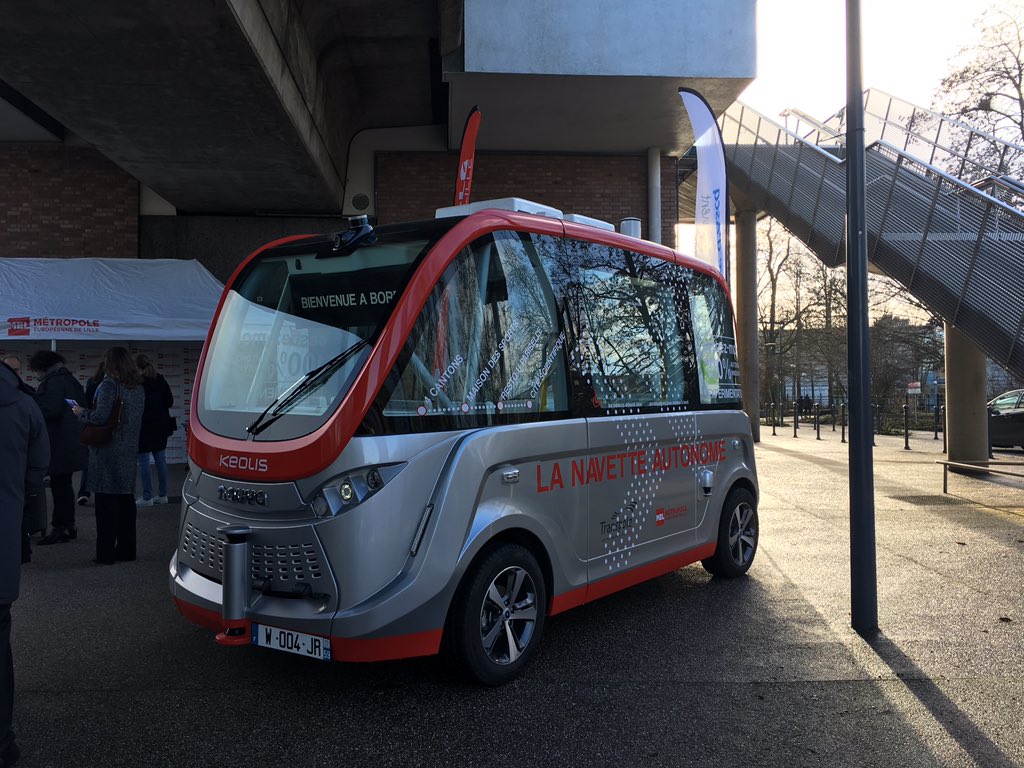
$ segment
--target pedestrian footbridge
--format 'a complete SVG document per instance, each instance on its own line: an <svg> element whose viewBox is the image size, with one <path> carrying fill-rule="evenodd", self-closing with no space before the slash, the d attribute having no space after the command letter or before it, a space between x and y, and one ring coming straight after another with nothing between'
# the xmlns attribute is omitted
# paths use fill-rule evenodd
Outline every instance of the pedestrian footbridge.
<svg viewBox="0 0 1024 768"><path fill-rule="evenodd" d="M866 204L869 260L874 268L896 280L924 304L971 339L994 360L1016 374L1024 376L1024 212L1024 188L1012 163L1024 159L1024 147L1005 142L950 119L875 90L865 92ZM846 169L845 114L841 112L822 123L794 110L786 113L781 124L736 101L721 118L730 181L759 208L778 220L826 264L835 267L845 262Z"/></svg>

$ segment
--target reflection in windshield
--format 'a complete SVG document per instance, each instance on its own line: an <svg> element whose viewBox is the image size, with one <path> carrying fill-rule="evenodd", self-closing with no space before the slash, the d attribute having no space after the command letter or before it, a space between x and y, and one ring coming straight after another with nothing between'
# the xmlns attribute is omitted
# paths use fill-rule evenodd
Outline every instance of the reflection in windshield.
<svg viewBox="0 0 1024 768"><path fill-rule="evenodd" d="M338 370L357 352L369 342L364 339L357 342L327 362L308 371L271 402L255 421L247 427L247 431L254 436L265 430L284 413L294 408L296 404L327 383L333 374ZM271 419L264 420L272 408Z"/></svg>
<svg viewBox="0 0 1024 768"><path fill-rule="evenodd" d="M278 247L262 254L249 264L225 296L206 355L199 391L198 416L205 427L217 434L237 439L285 440L308 434L319 428L335 412L357 376L419 258L451 226L451 222L427 223L376 229L377 239L343 255L331 249L331 240L316 240Z"/></svg>
<svg viewBox="0 0 1024 768"><path fill-rule="evenodd" d="M208 356L202 391L203 403L205 410L246 415L245 425L251 424L254 417L262 412L306 372L317 368L362 340L349 331L269 309L243 298L232 290L226 299L211 347L216 353ZM291 405L290 411L299 416L320 417L330 410L344 382L358 369L363 356L357 355L336 368L316 389Z"/></svg>

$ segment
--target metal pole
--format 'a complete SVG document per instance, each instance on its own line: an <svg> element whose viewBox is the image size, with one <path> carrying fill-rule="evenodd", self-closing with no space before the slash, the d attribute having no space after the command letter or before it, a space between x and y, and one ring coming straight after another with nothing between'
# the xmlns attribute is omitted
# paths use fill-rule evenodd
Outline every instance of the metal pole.
<svg viewBox="0 0 1024 768"><path fill-rule="evenodd" d="M944 418L945 420L945 407L941 405L940 410L942 416L943 424L942 428L943 438L943 446L942 453L945 454L947 453L947 433Z"/></svg>
<svg viewBox="0 0 1024 768"><path fill-rule="evenodd" d="M904 450L910 450L909 441L909 394L905 394L905 402L903 406L904 428L904 435L905 441Z"/></svg>
<svg viewBox="0 0 1024 768"><path fill-rule="evenodd" d="M661 159L660 148L656 147L649 147L647 156L648 176L647 182L648 200L648 239L653 242L662 243Z"/></svg>
<svg viewBox="0 0 1024 768"><path fill-rule="evenodd" d="M820 408L818 403L815 403L813 408L814 416L814 422L816 434L816 439L821 441L820 432Z"/></svg>
<svg viewBox="0 0 1024 768"><path fill-rule="evenodd" d="M845 444L847 442L846 437L846 428L847 424L846 419L846 405L844 402L841 406L841 442Z"/></svg>
<svg viewBox="0 0 1024 768"><path fill-rule="evenodd" d="M799 403L796 401L794 401L793 408L793 436L794 438L798 437L797 430L798 432L799 412Z"/></svg>
<svg viewBox="0 0 1024 768"><path fill-rule="evenodd" d="M847 20L847 207L848 359L851 410L850 469L851 625L860 634L872 634L878 628L874 495L872 450L867 438L870 433L870 349L868 315L863 90L862 86L860 0L846 0Z"/></svg>
<svg viewBox="0 0 1024 768"><path fill-rule="evenodd" d="M934 433L933 440L938 440L939 422L939 418L940 410L938 405L936 405L933 410L934 412Z"/></svg>
<svg viewBox="0 0 1024 768"><path fill-rule="evenodd" d="M776 403L772 401L771 406L772 432L772 436L776 436Z"/></svg>

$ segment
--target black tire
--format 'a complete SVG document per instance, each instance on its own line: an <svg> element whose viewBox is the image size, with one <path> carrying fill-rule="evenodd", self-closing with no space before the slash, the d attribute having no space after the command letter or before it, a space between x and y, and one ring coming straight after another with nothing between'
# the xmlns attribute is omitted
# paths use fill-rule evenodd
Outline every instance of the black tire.
<svg viewBox="0 0 1024 768"><path fill-rule="evenodd" d="M712 575L732 578L744 575L750 568L757 550L759 530L756 501L752 493L744 488L733 488L727 496L720 515L716 552L712 557L701 561L704 568Z"/></svg>
<svg viewBox="0 0 1024 768"><path fill-rule="evenodd" d="M540 644L546 610L546 589L540 566L532 553L518 544L506 543L497 546L480 559L465 576L453 604L449 627L449 644L452 657L462 672L484 685L500 686L516 677L535 655Z"/></svg>

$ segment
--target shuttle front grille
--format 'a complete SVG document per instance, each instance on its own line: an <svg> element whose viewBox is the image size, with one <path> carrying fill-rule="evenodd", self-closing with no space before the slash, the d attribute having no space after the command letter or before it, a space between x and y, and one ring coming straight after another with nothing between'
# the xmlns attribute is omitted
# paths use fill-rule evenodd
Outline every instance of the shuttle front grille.
<svg viewBox="0 0 1024 768"><path fill-rule="evenodd" d="M253 580L269 579L282 582L285 586L304 581L312 584L319 583L323 576L317 547L311 540L303 543L289 543L258 545L254 543L251 547L251 561Z"/></svg>
<svg viewBox="0 0 1024 768"><path fill-rule="evenodd" d="M190 568L219 582L221 581L223 570L223 541L216 533L210 534L187 522L182 537L179 554Z"/></svg>
<svg viewBox="0 0 1024 768"><path fill-rule="evenodd" d="M276 592L292 592L303 583L309 584L315 594L325 593L331 581L327 578L324 554L309 525L297 528L261 529L254 530L250 539L250 573L254 584ZM197 515L186 521L179 547L179 560L194 571L218 583L222 583L224 566L224 541L215 530L221 523Z"/></svg>

